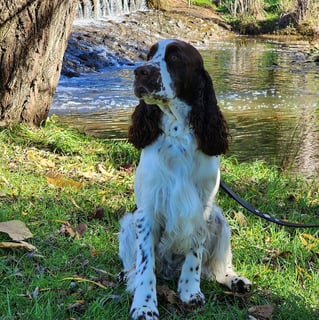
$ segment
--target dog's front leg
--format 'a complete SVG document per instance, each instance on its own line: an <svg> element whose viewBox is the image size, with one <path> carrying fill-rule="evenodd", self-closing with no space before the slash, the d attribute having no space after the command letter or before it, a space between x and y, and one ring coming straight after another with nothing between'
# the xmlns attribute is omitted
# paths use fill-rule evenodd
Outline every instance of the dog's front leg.
<svg viewBox="0 0 319 320"><path fill-rule="evenodd" d="M191 249L185 258L182 269L178 284L178 292L181 300L185 303L190 305L199 306L203 305L205 302L205 298L203 294L200 289L200 280L202 259L202 255L203 247L201 246L196 249Z"/></svg>
<svg viewBox="0 0 319 320"><path fill-rule="evenodd" d="M140 209L134 214L135 218L137 252L136 255L136 265L135 288L134 296L131 308L130 315L131 319L155 320L159 320L159 313L157 307L156 284L155 267L154 244L154 237L152 223L144 211Z"/></svg>

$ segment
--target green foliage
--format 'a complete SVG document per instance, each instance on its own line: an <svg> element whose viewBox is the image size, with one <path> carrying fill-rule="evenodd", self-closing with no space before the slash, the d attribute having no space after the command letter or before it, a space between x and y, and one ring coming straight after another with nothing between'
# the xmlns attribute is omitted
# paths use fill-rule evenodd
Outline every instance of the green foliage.
<svg viewBox="0 0 319 320"><path fill-rule="evenodd" d="M140 154L124 141L109 141L90 137L62 125L51 119L43 129L31 129L22 125L0 130L0 213L1 221L16 219L24 221L35 236L27 241L36 247L38 251L30 252L20 249L0 249L0 315L1 320L22 319L127 319L131 300L123 284L116 282L116 275L122 268L117 254L118 246L117 236L120 216L134 207L133 181L135 167ZM248 319L250 306L275 304L273 319L318 319L319 271L319 232L315 230L294 230L275 226L250 215L221 191L217 201L223 209L231 225L234 261L237 270L253 281L254 288L250 295L242 296L234 295L212 281L204 281L202 286L207 302L205 306L196 310L186 310L181 305L175 306L166 301L160 301L161 319ZM277 168L271 167L262 162L238 163L235 158L225 158L222 165L222 178L240 195L258 208L279 217L297 221L314 222L319 220L319 186L318 181L307 181L278 172ZM0 233L0 242L10 240L6 234ZM175 291L175 283L167 283Z"/></svg>
<svg viewBox="0 0 319 320"><path fill-rule="evenodd" d="M248 34L255 34L277 32L278 26L280 29L289 27L289 22L287 25L287 19L290 19L293 26L292 32L296 32L296 29L300 34L309 35L314 35L319 32L318 25L318 12L319 4L315 1L302 0L298 2L291 0L222 0L217 10L224 15L224 17L233 27L235 31Z"/></svg>
<svg viewBox="0 0 319 320"><path fill-rule="evenodd" d="M210 7L214 7L213 2L214 1L208 0L193 0L195 1L191 1L192 6L193 5L202 6Z"/></svg>

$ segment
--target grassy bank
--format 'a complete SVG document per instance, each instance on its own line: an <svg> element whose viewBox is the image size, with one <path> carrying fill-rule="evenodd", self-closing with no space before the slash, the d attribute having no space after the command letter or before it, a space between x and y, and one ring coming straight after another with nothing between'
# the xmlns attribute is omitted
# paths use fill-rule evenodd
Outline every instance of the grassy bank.
<svg viewBox="0 0 319 320"><path fill-rule="evenodd" d="M0 130L0 221L23 220L34 236L25 241L37 249L32 251L22 248L0 248L0 319L109 319L127 319L130 301L124 286L116 281L116 275L122 268L117 253L118 220L124 213L134 207L133 183L135 166L138 160L138 152L125 142L107 141L86 136L51 120L45 128L33 130L23 126ZM254 290L248 295L233 295L224 288L212 282L204 281L202 288L208 303L198 310L187 310L170 297L164 297L168 286L174 290L176 285L169 283L160 283L162 295L160 302L161 319L247 319L250 313L257 319L262 319L258 312L265 316L272 315L272 319L318 319L319 313L319 232L315 230L296 230L280 228L251 216L221 192L218 200L230 222L233 234L234 262L238 271L254 281ZM239 164L232 158L223 160L223 177L240 195L259 208L282 218L307 222L319 222L319 183L281 174L263 163ZM8 234L0 233L0 242L10 242Z"/></svg>

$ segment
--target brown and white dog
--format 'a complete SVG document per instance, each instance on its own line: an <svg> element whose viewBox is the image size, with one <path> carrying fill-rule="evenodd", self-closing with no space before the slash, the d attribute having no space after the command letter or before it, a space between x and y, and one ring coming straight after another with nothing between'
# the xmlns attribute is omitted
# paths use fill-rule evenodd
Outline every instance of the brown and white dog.
<svg viewBox="0 0 319 320"><path fill-rule="evenodd" d="M119 252L127 276L128 288L134 295L129 318L150 320L159 319L156 291L156 275L165 278L178 277L178 295L184 303L199 306L205 304L205 298L200 288L200 278L214 279L235 291L243 292L249 290L251 285L249 280L236 274L233 269L230 242L230 228L221 210L215 203L215 197L219 187L220 177L220 155L226 152L228 147L228 130L226 122L218 106L211 79L204 67L202 58L198 51L191 45L179 40L162 40L151 47L147 58L147 62L135 69L134 91L140 102L133 113L131 126L129 130L129 140L133 145L142 150L139 164L136 171L135 190L137 209L134 213L127 213L121 221Z"/></svg>

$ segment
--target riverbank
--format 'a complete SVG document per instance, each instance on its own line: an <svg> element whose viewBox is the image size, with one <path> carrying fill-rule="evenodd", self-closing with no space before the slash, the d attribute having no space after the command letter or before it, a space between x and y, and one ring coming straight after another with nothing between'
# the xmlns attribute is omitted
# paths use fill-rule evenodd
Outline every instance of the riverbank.
<svg viewBox="0 0 319 320"><path fill-rule="evenodd" d="M33 235L17 248L12 244L7 249L1 245L0 312L3 319L100 319L127 319L131 297L125 292L125 286L116 282L116 275L122 268L117 254L118 246L117 237L120 217L134 207L133 181L139 154L135 149L124 141L113 141L94 138L62 125L51 118L43 128L32 129L23 125L0 130L0 204L1 221L18 220L24 222ZM259 319L258 312L270 311L269 318L297 320L301 319L318 320L319 243L317 230L295 230L278 227L250 215L220 191L218 202L223 209L231 226L233 237L234 262L237 270L252 280L254 284L253 291L247 295L234 295L215 283L204 281L202 286L207 302L205 306L197 310L188 310L176 301L174 283L159 283L161 292L160 303L161 319L207 319L214 313L215 319L224 319L229 316L246 320L249 315ZM294 221L316 223L319 219L318 182L309 181L283 173L279 174L276 168L261 162L238 164L235 158L224 158L222 164L222 175L227 184L256 207L278 217ZM10 236L0 232L0 243L10 242ZM171 298L164 297L169 292Z"/></svg>
<svg viewBox="0 0 319 320"><path fill-rule="evenodd" d="M69 76L77 76L82 72L90 72L98 70L104 67L115 65L131 64L137 61L145 60L147 52L151 45L162 38L177 38L189 42L199 48L209 48L210 43L213 41L234 37L234 35L229 29L226 23L221 19L210 17L207 13L200 16L193 13L160 11L154 10L134 12L126 15L110 18L96 20L76 20L74 24L71 36L64 58L62 74Z"/></svg>
<svg viewBox="0 0 319 320"><path fill-rule="evenodd" d="M162 38L177 38L189 42L198 48L209 49L212 43L218 41L224 41L231 38L238 37L238 33L234 32L230 24L226 22L224 18L211 9L195 6L187 6L185 1L177 1L166 10L151 10L135 12L117 17L91 20L76 20L73 26L72 33L64 56L62 74L70 77L78 76L82 73L98 71L103 68L116 65L129 65L146 58L146 54L151 45ZM310 59L319 61L319 43L314 40L310 40L313 48L311 52L303 52L314 56ZM287 34L283 31L281 36L298 38L300 36ZM267 35L273 38L279 35Z"/></svg>

